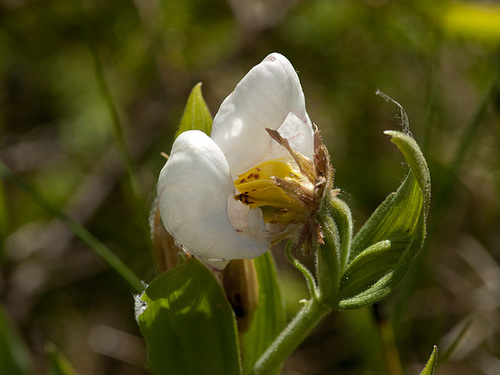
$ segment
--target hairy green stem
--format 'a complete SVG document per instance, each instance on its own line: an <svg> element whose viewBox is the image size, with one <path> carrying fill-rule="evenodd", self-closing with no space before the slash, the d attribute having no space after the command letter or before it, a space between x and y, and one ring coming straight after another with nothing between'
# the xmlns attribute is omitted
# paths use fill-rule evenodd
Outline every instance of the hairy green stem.
<svg viewBox="0 0 500 375"><path fill-rule="evenodd" d="M337 226L339 232L340 248L340 255L339 259L340 263L340 274L343 274L347 265L349 259L352 235L353 231L353 223L350 209L347 204L336 196L333 196L330 202L331 206L330 213Z"/></svg>
<svg viewBox="0 0 500 375"><path fill-rule="evenodd" d="M332 309L315 298L311 298L304 306L301 310L269 347L255 364L253 374L265 374L269 371L275 369L294 351L326 314Z"/></svg>
<svg viewBox="0 0 500 375"><path fill-rule="evenodd" d="M263 374L277 367L293 352L325 315L338 305L338 293L340 285L340 280L347 263L351 244L352 230L352 222L351 213L348 207L343 201L336 197L336 192L331 191L326 194L317 215L317 219L322 229L324 243L317 251L317 267L316 274L318 281L319 290L315 283L312 274L295 259L291 256L289 247L287 251L287 255L292 263L304 274L310 290L312 297L271 345L257 362L254 368L254 374Z"/></svg>
<svg viewBox="0 0 500 375"><path fill-rule="evenodd" d="M291 241L286 245L285 252L286 256L290 263L295 266L295 268L301 272L305 279L311 296L316 299L319 296L317 286L314 277L308 268L302 264L299 260L295 258L291 252L293 242Z"/></svg>
<svg viewBox="0 0 500 375"><path fill-rule="evenodd" d="M321 300L332 306L336 304L339 291L342 274L341 269L341 262L339 233L339 229L330 214L324 214L320 219L323 235L324 244L319 247L316 253L316 275L318 282L320 296Z"/></svg>

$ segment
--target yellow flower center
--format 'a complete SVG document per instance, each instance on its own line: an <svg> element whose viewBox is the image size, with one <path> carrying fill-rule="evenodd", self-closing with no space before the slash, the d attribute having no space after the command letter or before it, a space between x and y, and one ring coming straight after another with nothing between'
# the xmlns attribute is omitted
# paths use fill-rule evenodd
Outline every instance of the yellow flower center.
<svg viewBox="0 0 500 375"><path fill-rule="evenodd" d="M260 207L263 212L265 222L295 222L301 220L308 211L305 205L305 197L314 192L312 184L284 158L278 159L269 159L245 172L239 175L234 182L236 189L241 193L234 196L235 199L252 208Z"/></svg>

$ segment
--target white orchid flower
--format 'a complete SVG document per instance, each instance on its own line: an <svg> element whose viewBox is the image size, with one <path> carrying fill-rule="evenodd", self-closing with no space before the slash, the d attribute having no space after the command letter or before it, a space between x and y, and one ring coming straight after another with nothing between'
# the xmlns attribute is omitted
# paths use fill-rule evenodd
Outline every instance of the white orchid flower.
<svg viewBox="0 0 500 375"><path fill-rule="evenodd" d="M287 236L296 235L300 242L321 241L319 226L315 225L314 217L325 188L331 187L331 169L326 151L313 127L305 108L305 99L297 74L289 61L282 54L272 53L252 69L238 84L235 89L224 101L214 119L211 136L196 130L183 132L175 141L169 158L160 174L158 185L159 210L165 228L186 251L207 260L251 259L263 254L276 242Z"/></svg>

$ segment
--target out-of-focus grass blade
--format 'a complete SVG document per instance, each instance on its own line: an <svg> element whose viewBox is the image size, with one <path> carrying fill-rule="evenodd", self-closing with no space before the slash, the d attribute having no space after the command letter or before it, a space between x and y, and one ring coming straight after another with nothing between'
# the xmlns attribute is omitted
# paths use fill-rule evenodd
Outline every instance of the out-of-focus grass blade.
<svg viewBox="0 0 500 375"><path fill-rule="evenodd" d="M92 248L104 261L124 278L136 292L141 292L144 288L142 282L113 252L88 231L87 229L54 206L39 192L22 180L6 166L0 162L0 175L8 179L26 192L42 207L50 213L60 219L63 223L69 227L71 231Z"/></svg>
<svg viewBox="0 0 500 375"><path fill-rule="evenodd" d="M9 318L2 304L0 306L0 369L2 374L17 375L29 375L33 373L32 364L28 350Z"/></svg>
<svg viewBox="0 0 500 375"><path fill-rule="evenodd" d="M91 34L91 27L84 10L83 5L81 0L75 0L78 10L82 29L93 63L93 71L99 91L109 112L111 123L113 127L113 131L116 147L120 155L125 170L128 198L132 207L135 211L136 217L146 217L147 212L143 204L143 200L139 197L136 178L135 177L132 159L128 148L120 115L105 77L104 70L93 38ZM149 242L150 237L149 228L146 220L139 220L143 232L145 244Z"/></svg>
<svg viewBox="0 0 500 375"><path fill-rule="evenodd" d="M447 362L451 357L456 349L458 345L463 338L466 332L467 332L471 325L472 321L468 321L463 327L460 331L456 338L455 338L451 344L441 357L440 361L442 364Z"/></svg>
<svg viewBox="0 0 500 375"><path fill-rule="evenodd" d="M58 349L54 344L51 343L46 345L46 351L48 355L48 359L49 365L48 375L76 375L77 373L67 359Z"/></svg>

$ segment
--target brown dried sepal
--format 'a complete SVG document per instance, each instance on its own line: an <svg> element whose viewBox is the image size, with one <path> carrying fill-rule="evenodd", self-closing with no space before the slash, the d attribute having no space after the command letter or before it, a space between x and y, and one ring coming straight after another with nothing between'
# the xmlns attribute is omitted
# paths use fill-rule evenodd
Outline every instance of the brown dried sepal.
<svg viewBox="0 0 500 375"><path fill-rule="evenodd" d="M233 309L237 322L238 330L241 334L245 332L249 329L258 301L258 286L256 270L252 259L236 259L230 261L224 269L222 275L223 287L227 298Z"/></svg>
<svg viewBox="0 0 500 375"><path fill-rule="evenodd" d="M311 160L300 153L292 149L287 139L283 138L277 130L266 129L269 134L275 141L286 149L290 154L301 172L310 182L314 188L313 191L290 183L282 179L275 178L275 183L281 187L293 199L300 200L306 205L309 216L304 219L297 241L297 247L302 246L305 254L309 254L316 249L318 245L323 243L323 239L320 226L316 219L316 214L320 206L326 191L332 190L333 184L333 169L330 163L330 157L327 149L323 143L320 136L319 131L316 126L314 134L314 153L313 160Z"/></svg>

